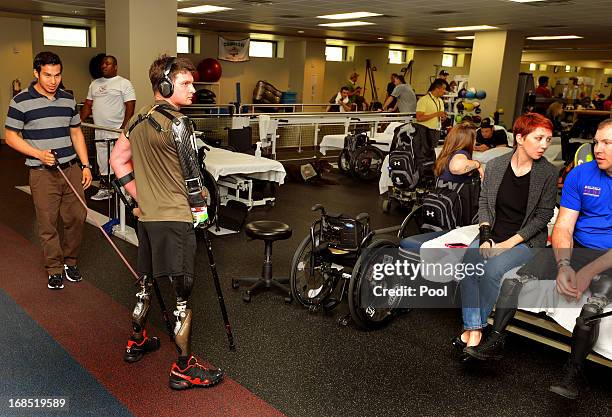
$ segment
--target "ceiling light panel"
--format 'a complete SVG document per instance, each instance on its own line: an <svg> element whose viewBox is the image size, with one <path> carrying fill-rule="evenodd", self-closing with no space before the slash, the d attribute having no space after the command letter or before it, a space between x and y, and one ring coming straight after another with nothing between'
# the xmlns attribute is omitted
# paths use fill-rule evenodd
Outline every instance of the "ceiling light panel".
<svg viewBox="0 0 612 417"><path fill-rule="evenodd" d="M562 35L558 36L540 36L528 37L525 39L532 40L542 40L540 41L549 40L559 40L576 39L580 39L584 38L582 36L572 35Z"/></svg>
<svg viewBox="0 0 612 417"><path fill-rule="evenodd" d="M471 36L457 36L456 39L463 40L471 40L475 39L475 36L473 35L469 35Z"/></svg>
<svg viewBox="0 0 612 417"><path fill-rule="evenodd" d="M381 16L383 15L378 13L364 12L352 12L350 13L343 13L317 16L317 18L337 20L359 19L363 18Z"/></svg>
<svg viewBox="0 0 612 417"><path fill-rule="evenodd" d="M233 10L231 8L219 6L207 5L200 5L202 6L197 6L178 9L178 12L196 14L200 14L217 12L229 10Z"/></svg>
<svg viewBox="0 0 612 417"><path fill-rule="evenodd" d="M359 21L348 21L344 22L338 22L330 23L318 24L318 26L327 27L345 27L362 26L371 25L375 24L371 22Z"/></svg>
<svg viewBox="0 0 612 417"><path fill-rule="evenodd" d="M472 26L452 27L438 28L437 30L449 32L464 31L490 30L494 29L498 29L498 27L486 25L475 25L477 26Z"/></svg>

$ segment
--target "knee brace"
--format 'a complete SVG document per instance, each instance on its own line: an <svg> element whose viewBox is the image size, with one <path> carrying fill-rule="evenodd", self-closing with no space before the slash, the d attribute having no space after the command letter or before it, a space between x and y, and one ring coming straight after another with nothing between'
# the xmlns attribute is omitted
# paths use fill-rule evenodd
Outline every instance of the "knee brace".
<svg viewBox="0 0 612 417"><path fill-rule="evenodd" d="M595 314L600 314L607 303L606 298L594 297L590 297L582 309L580 315L576 320L576 324L572 334L572 343L570 360L577 364L581 364L586 358L592 349L597 339L599 330L599 325L600 319L593 322L587 323L583 320Z"/></svg>
<svg viewBox="0 0 612 417"><path fill-rule="evenodd" d="M176 294L179 299L186 301L189 297L193 287L194 281L193 277L182 275L184 276L173 277L169 277L172 283Z"/></svg>
<svg viewBox="0 0 612 417"><path fill-rule="evenodd" d="M175 311L175 315L177 316L177 325L175 329L175 342L180 351L178 356L184 356L189 357L191 354L190 345L191 347L191 327L192 311L189 309L182 311Z"/></svg>
<svg viewBox="0 0 612 417"><path fill-rule="evenodd" d="M134 333L138 335L142 333L151 303L151 283L148 277L146 276L142 278L140 291L136 294L137 302L132 313L132 325Z"/></svg>

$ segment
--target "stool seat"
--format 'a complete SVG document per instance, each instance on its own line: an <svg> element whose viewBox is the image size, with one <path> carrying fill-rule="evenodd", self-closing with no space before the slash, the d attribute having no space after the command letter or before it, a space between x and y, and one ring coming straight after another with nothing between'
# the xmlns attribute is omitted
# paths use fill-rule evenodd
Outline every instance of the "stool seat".
<svg viewBox="0 0 612 417"><path fill-rule="evenodd" d="M292 230L290 226L282 222L266 220L249 222L245 227L245 231L246 235L253 239L267 240L271 241L289 239L292 234Z"/></svg>

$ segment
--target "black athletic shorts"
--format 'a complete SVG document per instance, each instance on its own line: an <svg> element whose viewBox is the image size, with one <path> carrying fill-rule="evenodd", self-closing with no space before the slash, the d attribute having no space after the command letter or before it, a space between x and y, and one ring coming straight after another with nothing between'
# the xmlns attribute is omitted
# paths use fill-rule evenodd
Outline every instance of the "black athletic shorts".
<svg viewBox="0 0 612 417"><path fill-rule="evenodd" d="M170 276L185 276L194 277L196 246L196 239L194 227L191 223L184 222L170 221L142 222L138 221L138 273L155 277Z"/></svg>

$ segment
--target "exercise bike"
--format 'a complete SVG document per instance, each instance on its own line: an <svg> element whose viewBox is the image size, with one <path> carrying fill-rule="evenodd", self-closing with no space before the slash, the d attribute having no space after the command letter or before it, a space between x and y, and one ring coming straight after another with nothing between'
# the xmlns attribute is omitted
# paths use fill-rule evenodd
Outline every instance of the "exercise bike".
<svg viewBox="0 0 612 417"><path fill-rule="evenodd" d="M400 300L384 308L375 308L369 305L360 305L360 295L366 276L360 273L365 262L360 260L363 249L398 248L397 242L386 239L373 240L376 234L393 233L400 230L400 226L376 230L371 229L369 214L361 213L354 218L337 213L328 213L321 204L316 204L311 211L320 211L320 218L312 223L309 233L297 248L291 263L290 284L292 295L301 304L312 312L332 310L340 304L344 297L348 298L350 315L341 318L339 323L346 326L351 318L357 326L365 330L379 329L387 325L398 311L394 309ZM340 283L341 285L338 298L332 296Z"/></svg>

